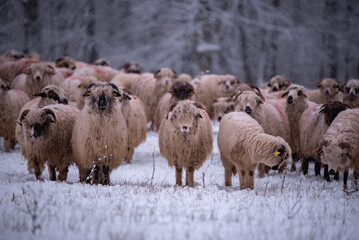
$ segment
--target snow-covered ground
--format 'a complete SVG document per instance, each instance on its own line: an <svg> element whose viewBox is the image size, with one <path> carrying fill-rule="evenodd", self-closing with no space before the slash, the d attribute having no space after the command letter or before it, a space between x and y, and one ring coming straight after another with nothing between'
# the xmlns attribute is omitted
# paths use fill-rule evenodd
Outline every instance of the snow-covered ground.
<svg viewBox="0 0 359 240"><path fill-rule="evenodd" d="M79 183L77 168L72 166L66 183L49 181L47 169L42 176L45 181L36 181L34 176L27 172L27 164L20 154L19 147L9 153L3 153L3 139L0 140L0 239L151 239L155 240L164 239L359 239L359 192L348 193L342 192L342 181L326 183L321 177L315 177L312 165L308 176L289 172L281 177L274 171L262 179L256 177L254 190L239 190L238 176L233 177L233 187L224 187L224 172L220 159L216 139L219 125L214 125L214 150L212 155L195 174L196 188L175 187L175 170L169 167L166 160L159 155L158 138L156 133L148 132L147 141L137 148L132 164L123 164L111 174L111 186L95 186ZM350 172L348 184L351 188L353 178Z"/></svg>

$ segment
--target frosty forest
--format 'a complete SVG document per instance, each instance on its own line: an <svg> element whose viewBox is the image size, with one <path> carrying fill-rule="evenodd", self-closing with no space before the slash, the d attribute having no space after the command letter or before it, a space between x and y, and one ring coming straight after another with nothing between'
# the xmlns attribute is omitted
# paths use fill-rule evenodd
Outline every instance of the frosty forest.
<svg viewBox="0 0 359 240"><path fill-rule="evenodd" d="M359 1L309 0L228 0L218 1L196 0L158 0L154 1L132 0L79 0L75 1L3 0L0 4L0 164L0 239L242 239L357 239L359 235L359 80Z"/></svg>

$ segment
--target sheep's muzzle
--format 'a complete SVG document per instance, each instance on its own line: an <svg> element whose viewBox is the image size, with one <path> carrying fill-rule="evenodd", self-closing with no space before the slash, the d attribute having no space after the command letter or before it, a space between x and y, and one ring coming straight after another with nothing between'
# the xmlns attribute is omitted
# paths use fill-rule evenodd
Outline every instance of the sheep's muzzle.
<svg viewBox="0 0 359 240"><path fill-rule="evenodd" d="M41 135L41 125L39 124L35 124L33 128L33 137L36 138L40 137Z"/></svg>
<svg viewBox="0 0 359 240"><path fill-rule="evenodd" d="M105 110L107 106L107 100L105 95L103 93L102 96L101 94L97 103L98 107L98 109L103 110Z"/></svg>

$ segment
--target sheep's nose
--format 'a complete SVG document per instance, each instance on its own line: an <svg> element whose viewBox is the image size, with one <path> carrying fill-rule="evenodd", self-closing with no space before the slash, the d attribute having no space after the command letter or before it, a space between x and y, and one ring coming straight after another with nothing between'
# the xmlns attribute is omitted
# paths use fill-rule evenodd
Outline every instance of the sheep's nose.
<svg viewBox="0 0 359 240"><path fill-rule="evenodd" d="M327 90L326 89L324 93L326 94L324 95L329 95L329 91Z"/></svg>
<svg viewBox="0 0 359 240"><path fill-rule="evenodd" d="M275 85L272 89L272 92L274 92L278 91L278 89Z"/></svg>
<svg viewBox="0 0 359 240"><path fill-rule="evenodd" d="M248 114L251 114L252 110L249 106L246 106L244 111Z"/></svg>
<svg viewBox="0 0 359 240"><path fill-rule="evenodd" d="M35 80L36 79L38 81L42 80L41 79L41 77L40 76L36 76Z"/></svg>
<svg viewBox="0 0 359 240"><path fill-rule="evenodd" d="M225 87L227 91L229 88L229 86L227 85Z"/></svg>
<svg viewBox="0 0 359 240"><path fill-rule="evenodd" d="M101 111L102 110L106 109L107 105L107 100L105 95L103 94L101 95L100 96L98 102L98 107Z"/></svg>
<svg viewBox="0 0 359 240"><path fill-rule="evenodd" d="M34 126L33 133L33 137L36 138L41 136L41 126L39 124L35 124Z"/></svg>
<svg viewBox="0 0 359 240"><path fill-rule="evenodd" d="M332 169L330 169L329 172L330 175L334 175L335 173L336 172Z"/></svg>
<svg viewBox="0 0 359 240"><path fill-rule="evenodd" d="M293 97L292 96L288 96L287 101L288 104L292 104L293 102Z"/></svg>
<svg viewBox="0 0 359 240"><path fill-rule="evenodd" d="M222 117L220 115L218 118L219 123L221 121Z"/></svg>
<svg viewBox="0 0 359 240"><path fill-rule="evenodd" d="M169 80L165 80L165 85L168 86L169 84Z"/></svg>
<svg viewBox="0 0 359 240"><path fill-rule="evenodd" d="M186 126L182 126L181 128L181 132L184 133L188 133L189 132L189 128Z"/></svg>

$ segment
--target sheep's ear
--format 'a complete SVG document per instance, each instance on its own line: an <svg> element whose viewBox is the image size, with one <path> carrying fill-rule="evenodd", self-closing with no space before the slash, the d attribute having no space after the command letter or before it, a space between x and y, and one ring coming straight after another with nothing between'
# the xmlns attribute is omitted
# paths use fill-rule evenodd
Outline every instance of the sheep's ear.
<svg viewBox="0 0 359 240"><path fill-rule="evenodd" d="M317 82L313 82L312 84L317 87L320 88L321 86L321 80Z"/></svg>
<svg viewBox="0 0 359 240"><path fill-rule="evenodd" d="M307 95L301 90L299 90L297 94L299 95L297 96L304 96L306 99Z"/></svg>
<svg viewBox="0 0 359 240"><path fill-rule="evenodd" d="M56 122L56 117L54 112L50 109L44 109L45 113L49 115L49 119L51 123L52 123Z"/></svg>
<svg viewBox="0 0 359 240"><path fill-rule="evenodd" d="M196 106L196 107L204 110L207 111L206 107L202 104L197 102L193 102L193 105Z"/></svg>
<svg viewBox="0 0 359 240"><path fill-rule="evenodd" d="M161 69L158 69L154 74L155 79L156 78L159 78L160 77L159 74L161 71Z"/></svg>
<svg viewBox="0 0 359 240"><path fill-rule="evenodd" d="M172 104L171 105L168 110L166 114L165 118L168 119L169 113L173 111L173 110L177 104L177 102L176 102Z"/></svg>
<svg viewBox="0 0 359 240"><path fill-rule="evenodd" d="M200 118L204 118L203 117L199 112L196 116L196 117Z"/></svg>
<svg viewBox="0 0 359 240"><path fill-rule="evenodd" d="M27 67L24 73L27 75L31 74L32 72L32 70L30 66L28 67Z"/></svg>
<svg viewBox="0 0 359 240"><path fill-rule="evenodd" d="M22 122L28 113L29 113L30 109L25 109L21 114L19 118L19 121L17 123L21 126L22 126Z"/></svg>
<svg viewBox="0 0 359 240"><path fill-rule="evenodd" d="M178 77L178 75L175 70L171 69L174 75L174 78L177 79Z"/></svg>
<svg viewBox="0 0 359 240"><path fill-rule="evenodd" d="M325 106L323 104L319 110L319 113L324 113L325 111Z"/></svg>
<svg viewBox="0 0 359 240"><path fill-rule="evenodd" d="M345 149L351 150L351 147L349 143L345 142L342 142L337 145L342 149L347 148Z"/></svg>
<svg viewBox="0 0 359 240"><path fill-rule="evenodd" d="M47 97L46 93L40 92L41 93L37 93L32 96L38 97L45 98Z"/></svg>
<svg viewBox="0 0 359 240"><path fill-rule="evenodd" d="M257 100L258 105L259 104L263 104L264 103L262 99L263 98L258 97Z"/></svg>
<svg viewBox="0 0 359 240"><path fill-rule="evenodd" d="M281 95L281 99L282 98L288 95L290 93L287 91Z"/></svg>
<svg viewBox="0 0 359 240"><path fill-rule="evenodd" d="M130 96L125 93L122 94L124 100L127 100L128 101L132 99Z"/></svg>
<svg viewBox="0 0 359 240"><path fill-rule="evenodd" d="M52 66L48 64L47 65L47 73L52 74L50 75L55 75L56 73L56 72L53 66Z"/></svg>
<svg viewBox="0 0 359 240"><path fill-rule="evenodd" d="M60 67L64 67L64 58L62 57L57 59L56 58L55 64L56 66L62 68Z"/></svg>

